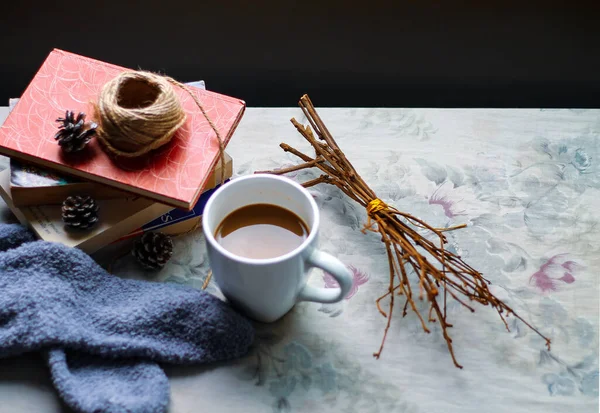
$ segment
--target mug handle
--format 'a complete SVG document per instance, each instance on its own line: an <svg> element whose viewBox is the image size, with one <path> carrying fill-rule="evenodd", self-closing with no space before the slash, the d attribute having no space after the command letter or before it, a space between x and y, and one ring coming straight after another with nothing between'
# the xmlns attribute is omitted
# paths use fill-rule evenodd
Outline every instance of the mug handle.
<svg viewBox="0 0 600 413"><path fill-rule="evenodd" d="M309 285L305 285L298 295L297 301L307 301L323 303L334 303L344 299L352 287L353 279L352 275L345 265L341 261L329 254L315 249L309 256L306 261L309 266L320 268L332 275L339 285L339 288L317 288Z"/></svg>

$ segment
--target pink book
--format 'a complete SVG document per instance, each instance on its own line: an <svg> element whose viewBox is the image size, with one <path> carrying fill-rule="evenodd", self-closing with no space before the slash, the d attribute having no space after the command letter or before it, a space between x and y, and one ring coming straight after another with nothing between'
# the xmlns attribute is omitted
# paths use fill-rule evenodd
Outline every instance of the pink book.
<svg viewBox="0 0 600 413"><path fill-rule="evenodd" d="M64 156L54 137L58 129L55 119L64 116L66 110L86 113L88 122L94 120L92 106L104 84L126 69L121 67L55 49L49 55L0 129L0 153L6 155L143 196L171 206L191 210L196 203L219 157L219 147L216 135L190 95L181 88L175 87L187 116L186 122L175 134L170 142L157 150L140 158L116 160L105 151L97 139L93 139L80 157ZM190 86L227 145L245 110L245 101Z"/></svg>

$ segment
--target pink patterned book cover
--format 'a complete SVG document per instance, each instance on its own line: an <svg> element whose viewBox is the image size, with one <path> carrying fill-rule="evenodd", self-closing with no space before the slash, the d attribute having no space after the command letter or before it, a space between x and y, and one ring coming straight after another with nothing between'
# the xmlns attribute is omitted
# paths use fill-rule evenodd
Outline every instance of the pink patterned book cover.
<svg viewBox="0 0 600 413"><path fill-rule="evenodd" d="M120 73L128 69L56 49L49 55L0 129L0 153L5 155L48 167L89 180L98 182L146 197L168 205L189 210L194 206L219 157L219 147L216 134L190 95L182 89L175 87L187 116L185 124L178 130L170 142L152 153L139 158L116 160L108 155L96 138L92 140L81 157L65 156L54 139L57 128L56 118L64 116L66 110L88 113L87 120L93 120L93 105L103 85ZM245 101L201 89L190 87L202 104L208 116L219 131L226 146L245 111Z"/></svg>

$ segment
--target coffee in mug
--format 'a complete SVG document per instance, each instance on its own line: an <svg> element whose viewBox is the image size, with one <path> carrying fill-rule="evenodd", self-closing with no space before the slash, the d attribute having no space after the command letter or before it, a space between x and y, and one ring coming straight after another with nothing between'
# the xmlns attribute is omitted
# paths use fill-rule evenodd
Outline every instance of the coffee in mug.
<svg viewBox="0 0 600 413"><path fill-rule="evenodd" d="M302 245L309 232L307 224L303 222L301 218L291 211L276 205L268 204L251 204L238 209L229 214L219 225L215 233L215 238L217 242L230 252L241 257L259 259L278 257L294 250Z"/></svg>

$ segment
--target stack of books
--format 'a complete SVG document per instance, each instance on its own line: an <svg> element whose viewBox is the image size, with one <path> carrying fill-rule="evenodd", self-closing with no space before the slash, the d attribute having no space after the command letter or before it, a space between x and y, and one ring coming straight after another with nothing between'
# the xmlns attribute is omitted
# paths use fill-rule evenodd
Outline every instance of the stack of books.
<svg viewBox="0 0 600 413"><path fill-rule="evenodd" d="M232 177L234 160L226 153L222 163L216 133L186 91L177 90L187 117L186 123L176 133L169 144L140 159L117 161L104 150L99 142L93 140L85 150L85 155L77 158L66 157L54 139L57 128L55 120L67 111L93 113L91 103L104 83L126 69L55 49L48 57L20 99L10 99L11 110L0 130L0 154L10 157L10 168L0 172L0 195L20 222L30 227L40 239L56 242L81 249L91 254L108 245L139 236L147 231L159 231L174 234L186 232L199 226L205 204L220 183ZM204 90L202 81L187 85L195 94L227 145L244 112L245 105L243 101ZM91 195L99 205L99 222L88 231L68 229L62 221L61 203L71 195Z"/></svg>

